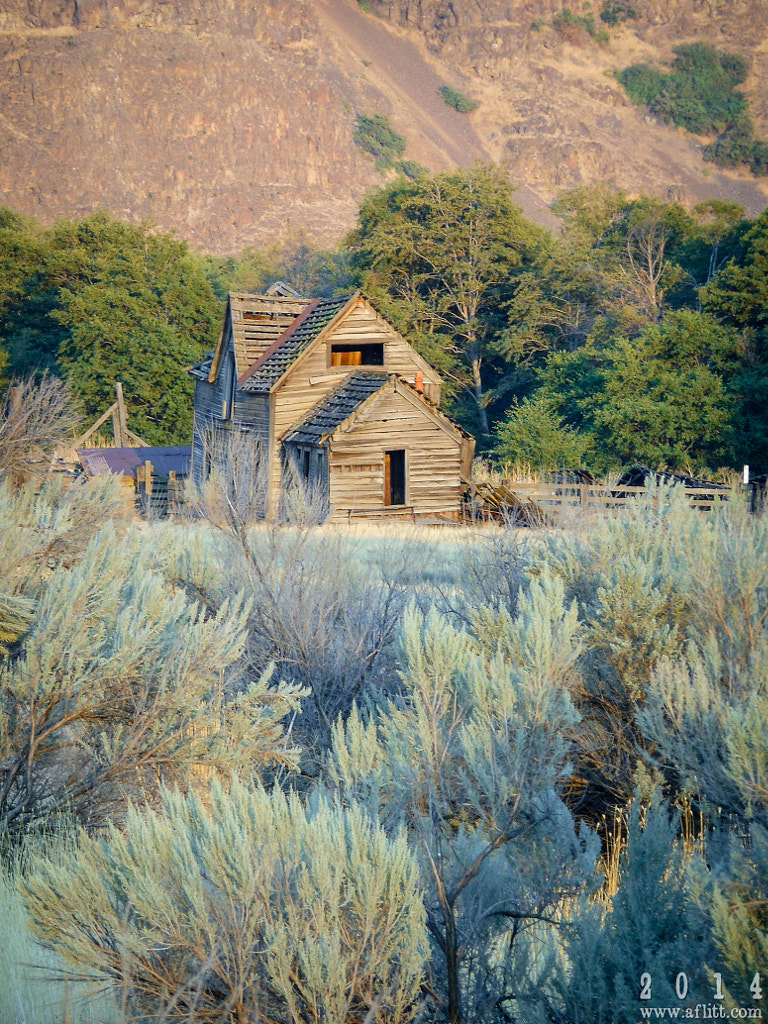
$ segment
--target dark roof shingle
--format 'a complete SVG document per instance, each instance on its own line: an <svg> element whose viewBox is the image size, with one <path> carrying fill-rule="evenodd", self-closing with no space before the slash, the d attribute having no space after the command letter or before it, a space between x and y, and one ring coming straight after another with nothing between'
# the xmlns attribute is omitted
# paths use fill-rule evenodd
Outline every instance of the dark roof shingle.
<svg viewBox="0 0 768 1024"><path fill-rule="evenodd" d="M288 369L334 319L341 310L350 302L351 296L341 298L321 299L310 307L298 318L301 322L292 324L275 343L248 372L247 377L238 381L242 390L250 392L260 392L269 391Z"/></svg>
<svg viewBox="0 0 768 1024"><path fill-rule="evenodd" d="M366 401L386 384L391 375L384 373L356 371L338 387L313 407L306 416L295 425L284 439L284 443L304 444L317 446Z"/></svg>

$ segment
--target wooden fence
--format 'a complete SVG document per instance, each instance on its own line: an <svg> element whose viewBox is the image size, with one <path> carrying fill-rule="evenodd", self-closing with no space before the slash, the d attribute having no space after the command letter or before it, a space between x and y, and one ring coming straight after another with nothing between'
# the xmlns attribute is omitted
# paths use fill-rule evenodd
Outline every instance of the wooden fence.
<svg viewBox="0 0 768 1024"><path fill-rule="evenodd" d="M473 522L487 520L530 526L551 525L575 515L583 517L622 509L638 497L647 493L646 487L640 486L552 482L510 482L506 484L479 483L473 488L465 506L464 521ZM704 511L712 508L715 504L743 491L741 487L733 488L713 485L702 487L686 487L683 491L693 507ZM758 511L757 502L758 495L749 490L750 511Z"/></svg>
<svg viewBox="0 0 768 1024"><path fill-rule="evenodd" d="M150 516L162 516L175 513L182 508L184 479L178 478L175 471L170 471L167 475L157 473L151 462L147 461L137 468L135 484L137 508L144 514Z"/></svg>
<svg viewBox="0 0 768 1024"><path fill-rule="evenodd" d="M647 493L646 487L616 486L610 488L603 484L581 484L537 482L515 482L506 485L509 490L523 499L548 509L563 511L570 509L582 509L594 511L602 511L622 508L638 496ZM691 488L685 487L684 493L694 507L707 510L720 501L727 500L737 490L729 487Z"/></svg>

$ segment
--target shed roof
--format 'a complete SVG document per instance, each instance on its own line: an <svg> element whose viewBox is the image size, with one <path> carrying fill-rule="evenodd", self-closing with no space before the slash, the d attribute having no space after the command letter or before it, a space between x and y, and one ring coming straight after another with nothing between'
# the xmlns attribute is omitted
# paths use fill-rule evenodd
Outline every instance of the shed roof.
<svg viewBox="0 0 768 1024"><path fill-rule="evenodd" d="M238 384L244 391L253 392L269 391L300 356L335 319L338 315L357 295L339 298L314 300L307 304L300 315L296 316L284 332L261 355L238 380Z"/></svg>
<svg viewBox="0 0 768 1024"><path fill-rule="evenodd" d="M314 407L310 411L291 431L284 439L285 443L304 444L318 446L339 426L369 398L383 387L389 378L388 374L381 372L356 371Z"/></svg>
<svg viewBox="0 0 768 1024"><path fill-rule="evenodd" d="M90 477L114 474L135 477L136 469L147 461L151 462L154 469L159 475L166 475L173 470L179 476L188 476L191 458L191 446L178 446L174 447L108 448L88 449L77 449L76 453L85 473Z"/></svg>

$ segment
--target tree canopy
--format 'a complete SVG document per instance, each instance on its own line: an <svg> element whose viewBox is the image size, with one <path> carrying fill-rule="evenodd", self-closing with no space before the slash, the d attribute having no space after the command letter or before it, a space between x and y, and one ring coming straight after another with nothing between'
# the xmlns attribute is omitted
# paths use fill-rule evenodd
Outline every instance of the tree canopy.
<svg viewBox="0 0 768 1024"><path fill-rule="evenodd" d="M493 353L494 322L501 319L503 303L511 297L517 275L547 246L546 233L525 219L513 196L514 190L504 168L477 166L471 170L439 174L409 183L401 180L366 197L359 212L357 229L347 238L363 289L379 302L400 329L452 380L456 404L468 396L471 402L471 421L483 436L489 433L488 412L489 384L497 375L486 365Z"/></svg>
<svg viewBox="0 0 768 1024"><path fill-rule="evenodd" d="M279 244L223 257L194 254L176 237L145 226L129 226L102 213L47 229L6 209L0 212L0 376L17 377L48 371L64 376L87 416L99 415L112 401L115 378L123 381L133 429L149 443L187 442L191 425L191 383L185 371L214 341L228 290L258 291L280 278L305 295L344 295L356 285L443 376L445 408L478 439L478 450L505 462L562 459L599 471L639 458L655 467L702 472L748 463L756 473L768 470L766 298L768 218L750 222L737 203L709 199L691 209L646 196L630 197L604 183L563 192L553 205L562 229L553 235L524 218L505 167L479 165L469 170L397 179L364 197L355 230L336 249L322 249L302 230L290 232Z"/></svg>

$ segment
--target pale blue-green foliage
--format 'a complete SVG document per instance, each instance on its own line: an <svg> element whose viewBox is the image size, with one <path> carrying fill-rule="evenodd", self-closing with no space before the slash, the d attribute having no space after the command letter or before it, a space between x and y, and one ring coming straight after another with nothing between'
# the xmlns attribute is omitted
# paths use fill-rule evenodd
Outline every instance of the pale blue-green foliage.
<svg viewBox="0 0 768 1024"><path fill-rule="evenodd" d="M644 706L654 669L683 655L692 662L714 648L726 674L752 658L765 623L768 570L768 535L764 518L751 517L737 498L706 512L691 508L681 488L653 487L620 514L600 518L589 532L552 537L534 556L531 573L547 570L564 580L568 595L577 598L584 650L580 665L582 683L576 701L583 720L579 730L579 773L586 781L586 799L599 815L632 798L634 765L648 746L637 723L637 714Z"/></svg>
<svg viewBox="0 0 768 1024"><path fill-rule="evenodd" d="M266 678L242 688L235 700L226 685L228 675L242 654L249 608L237 595L209 615L181 591L174 592L153 566L153 552L136 530L121 539L110 525L92 539L74 566L59 565L39 587L34 618L18 656L0 664L0 741L5 755L0 772L0 827L17 829L44 820L47 815L66 808L96 820L108 810L118 809L128 793L150 792L159 778L185 780L199 767L248 771L269 760L295 763L296 751L285 748L281 719L297 707L301 692L291 687L268 688Z"/></svg>
<svg viewBox="0 0 768 1024"><path fill-rule="evenodd" d="M707 822L706 861L690 865L709 915L718 954L710 969L722 973L727 1005L752 1004L749 982L765 960L768 944L763 908L768 900L768 607L768 521L763 517L751 517L735 504L696 521L690 533L692 548L681 578L689 596L688 642L676 658L657 664L649 682L646 703L637 718L656 767L673 771L678 786L687 791Z"/></svg>
<svg viewBox="0 0 768 1024"><path fill-rule="evenodd" d="M639 695L652 665L679 652L682 642L688 640L700 647L715 635L722 658L736 666L747 664L752 650L763 631L768 608L768 523L764 517L749 516L743 503L735 498L706 513L691 508L681 488L653 487L619 516L601 518L587 535L552 537L537 559L565 580L569 593L577 598L586 627L585 642L602 654Z"/></svg>
<svg viewBox="0 0 768 1024"><path fill-rule="evenodd" d="M392 665L395 640L409 593L418 591L405 544L394 541L360 558L363 542L342 534L271 522L237 532L226 530L214 531L204 525L196 531L190 552L181 551L172 540L164 545L162 556L170 576L214 608L234 589L244 591L251 600L245 655L255 673L274 662L278 676L307 690L300 718L294 724L294 734L302 748L302 765L310 775L317 775L330 741L330 727L339 714L346 714L355 698L378 686L385 687L394 673Z"/></svg>
<svg viewBox="0 0 768 1024"><path fill-rule="evenodd" d="M64 966L62 959L51 950L42 950L30 932L29 921L14 872L6 862L0 870L0 1016L2 1024L117 1024L119 1016L118 1005L87 984L70 979L62 982L60 977Z"/></svg>
<svg viewBox="0 0 768 1024"><path fill-rule="evenodd" d="M219 1021L236 1012L241 1020L340 1023L364 1019L395 1024L411 1019L424 972L424 913L415 866L403 836L388 836L357 807L339 808L320 798L307 810L297 797L248 788L235 780L229 792L214 783L209 800L164 790L160 812L129 810L124 830L110 829L101 842L81 837L80 850L35 861L23 885L37 936L67 959L76 972L128 990L134 1012L170 1020Z"/></svg>
<svg viewBox="0 0 768 1024"><path fill-rule="evenodd" d="M748 670L753 656L765 642L768 613L768 517L750 515L742 502L734 500L722 505L709 516L698 516L692 523L689 557L684 561L681 587L688 596L691 610L688 635L701 648L711 638L715 639L725 673L730 676L741 670Z"/></svg>
<svg viewBox="0 0 768 1024"><path fill-rule="evenodd" d="M565 581L569 593L577 598L585 628L584 640L593 654L600 655L634 696L640 696L648 668L660 658L675 652L689 613L681 578L694 542L696 520L680 490L653 487L620 515L600 518L586 535L568 534L551 538L537 559Z"/></svg>
<svg viewBox="0 0 768 1024"><path fill-rule="evenodd" d="M758 599L743 612L752 622L721 630L716 620L700 651L691 642L684 659L658 666L649 687L647 705L637 717L660 766L671 766L702 812L709 827L705 848L706 868L698 866L698 883L703 889L719 954L710 967L723 975L728 1006L753 1004L748 985L768 954L768 934L762 909L768 901L768 632L763 619L761 632L754 627L761 616L761 606Z"/></svg>
<svg viewBox="0 0 768 1024"><path fill-rule="evenodd" d="M544 574L520 600L518 617L486 610L478 615L474 634L456 628L432 610L426 617L413 610L405 617L402 696L336 724L328 778L347 799L360 800L392 830L404 825L420 864L431 933L438 959L433 962L434 977L450 992L452 970L466 1020L490 1019L482 1005L502 1005L521 978L512 950L514 941L536 922L556 923L562 902L584 890L593 871L600 844L587 830L578 830L556 791L569 774L570 734L578 719L566 689L579 652L576 606L565 604L563 582Z"/></svg>
<svg viewBox="0 0 768 1024"><path fill-rule="evenodd" d="M61 480L53 479L41 484L31 483L19 488L11 488L7 481L0 482L0 656L28 630L34 618L36 597L51 568L61 561L72 563L80 558L89 538L111 517L117 518L125 508L125 495L116 478L104 478L86 486L73 486L66 491Z"/></svg>
<svg viewBox="0 0 768 1024"><path fill-rule="evenodd" d="M605 1024L638 1020L640 1007L679 1006L682 1014L697 1003L711 1002L712 984L706 968L714 953L707 922L687 872L688 858L679 839L679 819L655 793L648 805L636 799L629 821L627 845L621 859L619 889L609 903L580 907L572 925L564 930L565 948L561 970L553 972L541 1000L548 1005L548 1019L573 1024ZM686 973L688 991L683 1001L678 996L675 985L679 972ZM651 975L650 999L640 1000L642 975Z"/></svg>

